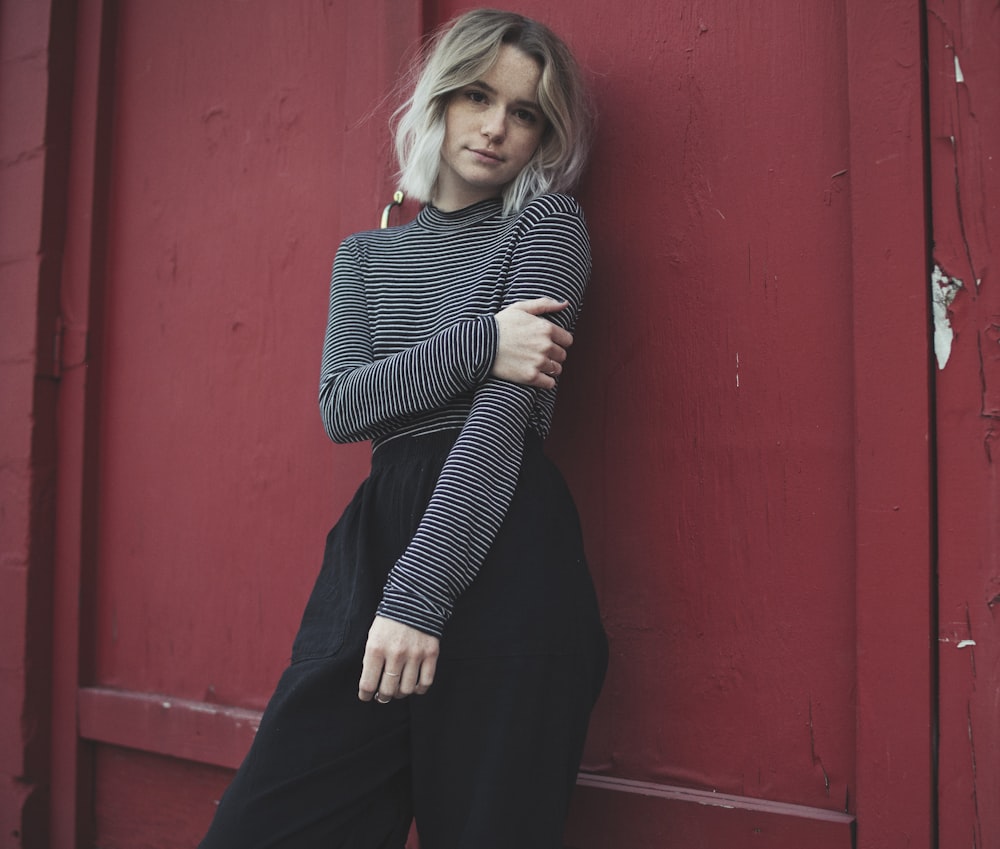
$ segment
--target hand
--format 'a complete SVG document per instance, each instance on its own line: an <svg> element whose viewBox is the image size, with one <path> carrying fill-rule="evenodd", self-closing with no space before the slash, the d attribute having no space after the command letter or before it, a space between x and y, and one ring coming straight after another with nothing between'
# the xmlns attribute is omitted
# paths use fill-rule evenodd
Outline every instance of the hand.
<svg viewBox="0 0 1000 849"><path fill-rule="evenodd" d="M410 695L426 693L433 681L439 649L439 639L409 626L377 615L370 629L364 656L362 673L359 683L359 700L369 701L374 697L383 704L394 698L403 698Z"/></svg>
<svg viewBox="0 0 1000 849"><path fill-rule="evenodd" d="M515 303L496 314L499 336L497 352L490 374L495 377L528 386L545 389L553 388L567 356L566 350L574 341L571 333L541 316L564 309L569 304L549 298L539 298Z"/></svg>

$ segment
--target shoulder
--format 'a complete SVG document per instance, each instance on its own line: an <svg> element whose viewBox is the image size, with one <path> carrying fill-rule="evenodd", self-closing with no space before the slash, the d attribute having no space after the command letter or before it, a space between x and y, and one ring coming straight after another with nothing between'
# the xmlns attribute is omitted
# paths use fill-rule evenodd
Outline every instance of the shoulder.
<svg viewBox="0 0 1000 849"><path fill-rule="evenodd" d="M548 193L533 199L518 213L516 221L517 237L518 241L535 243L539 240L557 244L562 242L569 249L580 249L589 247L589 236L582 208L575 198L566 194Z"/></svg>
<svg viewBox="0 0 1000 849"><path fill-rule="evenodd" d="M390 244L404 238L415 226L415 221L410 221L404 224L389 227L358 231L346 237L343 244L352 243L359 246Z"/></svg>
<svg viewBox="0 0 1000 849"><path fill-rule="evenodd" d="M372 254L378 255L384 252L398 250L400 246L405 244L409 232L413 229L414 221L402 225L379 229L374 229L355 232L343 239L338 249L338 255L360 260Z"/></svg>
<svg viewBox="0 0 1000 849"><path fill-rule="evenodd" d="M518 214L519 221L534 223L547 218L570 218L584 222L584 216L582 208L576 199L570 195L559 193L547 193L539 196L530 201Z"/></svg>

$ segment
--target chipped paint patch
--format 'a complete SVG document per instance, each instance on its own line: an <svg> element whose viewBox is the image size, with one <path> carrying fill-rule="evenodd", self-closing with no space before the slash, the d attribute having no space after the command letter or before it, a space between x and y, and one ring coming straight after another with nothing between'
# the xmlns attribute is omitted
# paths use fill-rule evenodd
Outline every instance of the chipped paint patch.
<svg viewBox="0 0 1000 849"><path fill-rule="evenodd" d="M954 334L948 316L948 309L955 299L959 290L964 286L960 279L945 275L939 265L935 265L931 275L931 295L934 325L934 348L939 370L943 370L950 356Z"/></svg>
<svg viewBox="0 0 1000 849"><path fill-rule="evenodd" d="M955 72L955 76L956 84L964 83L964 76L962 72L958 56L957 57L957 53L954 57Z"/></svg>
<svg viewBox="0 0 1000 849"><path fill-rule="evenodd" d="M960 649L970 647L975 647L977 643L973 640L969 639L965 639L957 643L956 648Z"/></svg>

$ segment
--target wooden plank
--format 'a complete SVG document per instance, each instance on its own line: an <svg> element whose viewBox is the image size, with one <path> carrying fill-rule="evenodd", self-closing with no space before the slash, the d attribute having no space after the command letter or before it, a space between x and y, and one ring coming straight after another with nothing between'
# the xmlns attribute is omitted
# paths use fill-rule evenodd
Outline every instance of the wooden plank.
<svg viewBox="0 0 1000 849"><path fill-rule="evenodd" d="M241 763L257 730L261 714L256 711L159 695L94 687L80 689L78 700L80 736L84 739L191 761L234 769Z"/></svg>
<svg viewBox="0 0 1000 849"><path fill-rule="evenodd" d="M124 750L109 746L100 746L95 755L95 839L92 845L107 849L189 849L197 845L207 829L219 800L231 777L228 770L190 763L150 754Z"/></svg>
<svg viewBox="0 0 1000 849"><path fill-rule="evenodd" d="M66 202L67 225L60 295L62 339L58 417L58 465L55 548L54 615L51 622L54 650L52 662L52 762L49 836L51 849L68 849L93 843L92 800L93 767L89 747L80 743L77 731L76 696L81 678L89 681L92 658L90 619L95 576L97 421L101 369L108 171L113 148L110 142L118 4L112 0L80 0L72 9L62 8L60 27L75 26L75 48L57 59L73 61L72 135L68 153L69 169Z"/></svg>
<svg viewBox="0 0 1000 849"><path fill-rule="evenodd" d="M852 227L852 309L855 450L854 510L857 681L856 806L859 849L930 849L934 844L934 796L932 739L934 702L931 640L928 632L932 608L929 421L929 320L925 286L927 246L924 217L926 194L923 150L920 4L908 0L846 0L847 62L851 124L849 174Z"/></svg>
<svg viewBox="0 0 1000 849"><path fill-rule="evenodd" d="M1000 546L1000 236L1000 157L996 156L1000 143L1000 18L994 5L972 0L937 0L927 4L929 103L929 143L932 189L933 262L932 291L939 308L935 311L938 569L939 745L939 845L986 848L1000 845Z"/></svg>
<svg viewBox="0 0 1000 849"><path fill-rule="evenodd" d="M59 58L72 53L71 29L64 25L67 3L56 0L12 0L3 4L0 49L3 82L0 86L0 834L6 847L47 845L50 801L50 735L52 642L51 638L57 444L56 429L59 377L56 355L59 332L58 291L65 218L66 151L70 134L69 98L73 83L71 67Z"/></svg>
<svg viewBox="0 0 1000 849"><path fill-rule="evenodd" d="M813 849L846 849L851 846L854 817L842 812L747 797L582 773L579 777L566 844L573 849L620 849L621 845L656 846L663 840L678 841L689 847L726 845L735 849L750 839L788 846L808 845ZM146 757L152 754L205 765L236 768L246 752L261 715L254 711L156 695L87 687L79 695L80 734L86 739L100 743L98 760L120 770L140 770L144 797L162 781L157 765L167 763ZM133 825L132 806L126 802L136 788L115 790L102 776L99 783L97 816L100 834L126 833ZM165 806L158 818L176 816L179 800L163 786L159 802ZM126 751L107 752L106 746L134 751L132 760ZM169 767L173 770L191 771L194 764Z"/></svg>
<svg viewBox="0 0 1000 849"><path fill-rule="evenodd" d="M805 806L650 783L581 774L573 801L572 814L565 841L567 849L620 849L624 847L655 847L682 846L686 849L701 849L756 847L809 847L813 849L850 849L853 845L854 817L844 813Z"/></svg>
<svg viewBox="0 0 1000 849"><path fill-rule="evenodd" d="M740 835L768 835L777 840L808 839L810 847L838 849L849 846L854 818L843 812L660 784L580 773L568 840L575 849L617 849L624 843L636 846L657 844L638 842L660 834L684 840L696 832L707 840L725 840L734 848ZM241 761L259 723L259 712L163 696L98 688L84 688L79 695L80 734L85 740L215 766L235 768Z"/></svg>

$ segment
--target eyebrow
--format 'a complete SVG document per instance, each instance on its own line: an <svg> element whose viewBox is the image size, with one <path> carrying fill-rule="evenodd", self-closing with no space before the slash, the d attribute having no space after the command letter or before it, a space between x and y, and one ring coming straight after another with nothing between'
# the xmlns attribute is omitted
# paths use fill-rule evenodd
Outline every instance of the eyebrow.
<svg viewBox="0 0 1000 849"><path fill-rule="evenodd" d="M527 107L538 111L542 111L540 106L536 101L521 99L517 99L512 102L517 106ZM468 85L480 87L488 93L495 96L498 92L493 87L481 80L476 80Z"/></svg>

